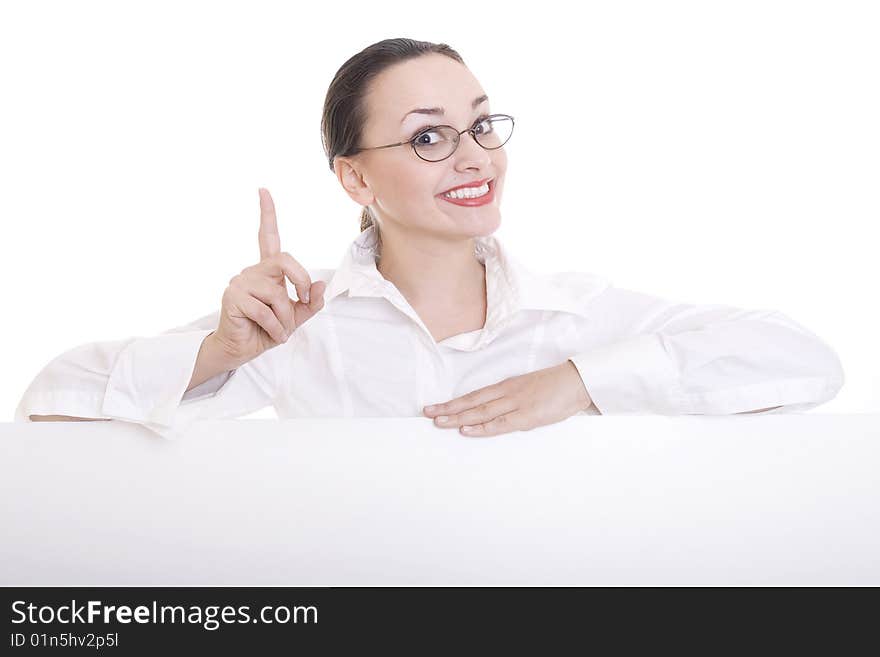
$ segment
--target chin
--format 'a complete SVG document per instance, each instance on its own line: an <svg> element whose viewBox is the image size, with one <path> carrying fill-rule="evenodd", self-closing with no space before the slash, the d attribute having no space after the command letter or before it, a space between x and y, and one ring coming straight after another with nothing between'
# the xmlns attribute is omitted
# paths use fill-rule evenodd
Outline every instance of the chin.
<svg viewBox="0 0 880 657"><path fill-rule="evenodd" d="M501 221L501 214L497 207L495 207L480 213L475 213L469 217L463 219L458 217L456 222L460 227L464 233L471 237L481 237L489 235L493 233L500 227Z"/></svg>
<svg viewBox="0 0 880 657"><path fill-rule="evenodd" d="M492 234L501 226L501 214L499 206L499 198L497 197L488 205L471 207L453 206L441 210L442 218L434 225L447 227L445 232L456 233L464 237L480 237Z"/></svg>

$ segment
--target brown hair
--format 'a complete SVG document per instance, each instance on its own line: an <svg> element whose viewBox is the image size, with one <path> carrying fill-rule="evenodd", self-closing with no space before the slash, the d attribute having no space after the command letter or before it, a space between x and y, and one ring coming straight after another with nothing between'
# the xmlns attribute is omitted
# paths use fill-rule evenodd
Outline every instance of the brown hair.
<svg viewBox="0 0 880 657"><path fill-rule="evenodd" d="M339 68L329 86L325 99L321 124L322 143L332 173L334 169L334 158L338 156L349 156L358 152L363 128L367 118L364 98L369 82L390 65L432 53L442 54L464 64L462 57L448 45L403 38L393 38L380 41L369 46L350 58ZM375 223L368 207L364 205L361 215L361 232Z"/></svg>

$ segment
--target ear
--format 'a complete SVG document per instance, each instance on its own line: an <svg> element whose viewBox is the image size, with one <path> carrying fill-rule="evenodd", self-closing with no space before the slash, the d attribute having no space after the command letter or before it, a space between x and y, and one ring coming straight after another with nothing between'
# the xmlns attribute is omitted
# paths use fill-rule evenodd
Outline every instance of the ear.
<svg viewBox="0 0 880 657"><path fill-rule="evenodd" d="M374 196L368 185L364 179L362 172L362 166L351 157L336 157L334 160L334 169L337 177L340 183L351 198L358 204L364 206L372 205L374 201Z"/></svg>

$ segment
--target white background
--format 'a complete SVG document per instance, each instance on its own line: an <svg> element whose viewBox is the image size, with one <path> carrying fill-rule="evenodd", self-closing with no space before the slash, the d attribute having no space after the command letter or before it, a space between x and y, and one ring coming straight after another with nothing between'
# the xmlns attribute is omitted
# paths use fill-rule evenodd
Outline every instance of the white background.
<svg viewBox="0 0 880 657"><path fill-rule="evenodd" d="M781 310L835 347L845 367L846 383L840 394L816 413L880 411L876 238L880 207L880 26L876 2L542 2L533 7L499 2L340 2L297 5L291 2L4 2L0 8L0 268L4 375L0 381L0 405L8 422L29 381L57 354L87 342L153 335L214 311L230 278L258 260L259 186L270 188L276 202L283 248L309 268L335 267L359 230L360 207L346 195L327 165L320 141L321 110L328 84L341 64L357 51L383 38L404 37L447 43L459 52L489 95L492 110L516 117L498 236L514 254L537 271L591 270L617 285L690 303L718 303ZM276 416L269 408L247 417Z"/></svg>

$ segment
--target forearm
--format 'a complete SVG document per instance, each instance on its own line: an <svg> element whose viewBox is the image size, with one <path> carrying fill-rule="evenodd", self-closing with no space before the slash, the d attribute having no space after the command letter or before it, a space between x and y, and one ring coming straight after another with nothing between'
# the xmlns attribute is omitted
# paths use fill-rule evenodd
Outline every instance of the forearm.
<svg viewBox="0 0 880 657"><path fill-rule="evenodd" d="M213 332L202 341L187 391L217 375L238 367L223 351L213 338ZM28 418L34 422L59 422L82 421L106 421L110 418L92 418L62 415L32 415Z"/></svg>
<svg viewBox="0 0 880 657"><path fill-rule="evenodd" d="M776 406L774 407L760 409L752 411L749 411L737 413L734 414L744 414L757 413L761 412L775 409L780 407L781 406Z"/></svg>
<svg viewBox="0 0 880 657"><path fill-rule="evenodd" d="M212 331L203 341L198 354L191 379L186 391L191 389L220 374L236 368L239 365L233 362L216 341Z"/></svg>
<svg viewBox="0 0 880 657"><path fill-rule="evenodd" d="M71 421L109 421L109 418L85 418L61 415L30 415L29 419L34 422Z"/></svg>

